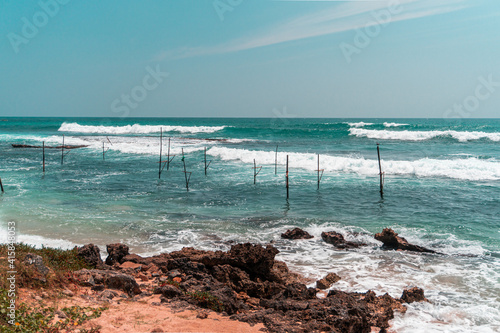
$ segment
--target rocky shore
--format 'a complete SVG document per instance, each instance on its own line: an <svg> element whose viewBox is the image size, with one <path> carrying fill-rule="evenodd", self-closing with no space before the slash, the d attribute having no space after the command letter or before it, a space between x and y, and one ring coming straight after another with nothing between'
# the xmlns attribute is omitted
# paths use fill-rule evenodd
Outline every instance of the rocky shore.
<svg viewBox="0 0 500 333"><path fill-rule="evenodd" d="M235 244L227 251L205 251L187 247L179 251L148 257L131 254L127 245L119 243L107 245L108 257L102 262L99 248L91 243L77 249L78 255L93 268L73 271L70 275L70 282L81 288L87 288L90 292L85 295L85 300L111 303L117 300L127 300L131 302L145 301L156 312L163 308L173 310L196 310L201 321L214 311L233 320L261 326L268 332L386 332L396 310L402 313L406 311L405 303L426 301L423 290L419 288L404 290L400 299L386 294L378 297L373 291L359 292L346 292L331 288L340 278L334 271L315 283L315 287L306 287L312 284L299 275L290 271L285 263L274 259L279 252L273 245ZM377 235L384 243L385 248L426 252L431 250L413 246L390 229L384 229L383 233ZM326 232L322 234L323 240L344 251L366 244L345 241L341 235L334 232ZM313 237L299 229L285 232L282 237L290 239L308 239ZM44 275L43 264L36 256L29 259L38 266L39 275ZM154 295L159 296L159 301L148 302Z"/></svg>

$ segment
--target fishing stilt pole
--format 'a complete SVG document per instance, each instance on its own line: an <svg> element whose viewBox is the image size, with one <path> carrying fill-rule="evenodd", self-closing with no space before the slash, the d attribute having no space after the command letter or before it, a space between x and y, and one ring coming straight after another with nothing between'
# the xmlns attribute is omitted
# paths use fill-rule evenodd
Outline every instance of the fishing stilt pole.
<svg viewBox="0 0 500 333"><path fill-rule="evenodd" d="M43 173L45 173L45 143L43 140L42 151L42 161L43 169Z"/></svg>
<svg viewBox="0 0 500 333"><path fill-rule="evenodd" d="M63 133L63 137L61 149L61 165L63 165L64 161L64 157L72 151L70 149L68 149L68 152L64 153L65 143L65 136Z"/></svg>
<svg viewBox="0 0 500 333"><path fill-rule="evenodd" d="M0 189L2 193L4 193L4 189L1 178L0 179Z"/></svg>
<svg viewBox="0 0 500 333"><path fill-rule="evenodd" d="M379 143L377 143L377 151L379 168L380 186L380 194L382 199L384 194L383 190L384 182L384 173L382 172L381 163L380 152L379 147Z"/></svg>
<svg viewBox="0 0 500 333"><path fill-rule="evenodd" d="M168 145L168 149L167 160L163 161L162 158L162 145L163 147L162 141L163 139L162 134L162 130L161 128L160 137L160 146L159 165L159 179L161 179L161 174L166 166L167 166L167 170L169 169L169 165L175 156L174 154L172 157L171 159L170 157L170 139L169 137Z"/></svg>
<svg viewBox="0 0 500 333"><path fill-rule="evenodd" d="M107 153L107 152L110 148L109 146L106 150L105 148L105 144L103 141L103 162L105 159L105 153ZM106 137L107 140L110 144L111 146L112 144L108 137Z"/></svg>
<svg viewBox="0 0 500 333"><path fill-rule="evenodd" d="M317 171L317 188L319 191L320 187L320 182L322 178L324 171L324 169L320 169L320 156L318 153L317 158L318 169L314 171Z"/></svg>
<svg viewBox="0 0 500 333"><path fill-rule="evenodd" d="M286 163L286 193L287 201L289 198L289 157L287 154Z"/></svg>
<svg viewBox="0 0 500 333"><path fill-rule="evenodd" d="M186 166L184 154L183 149L182 147L182 160L184 168L185 179L186 183L186 190L189 191L189 183L192 172L188 172L186 170ZM189 173L189 177L188 178L188 173Z"/></svg>
<svg viewBox="0 0 500 333"><path fill-rule="evenodd" d="M160 144L159 161L159 179L161 179L162 167L162 128L160 128Z"/></svg>
<svg viewBox="0 0 500 333"><path fill-rule="evenodd" d="M61 154L61 165L63 165L64 159L64 135L63 133L62 139Z"/></svg>
<svg viewBox="0 0 500 333"><path fill-rule="evenodd" d="M206 152L206 146L204 149L204 160L205 168L204 166L205 176L207 176L207 170L210 165L212 161L213 160L208 161L208 165L207 163Z"/></svg>
<svg viewBox="0 0 500 333"><path fill-rule="evenodd" d="M171 138L168 139L168 144L167 159L166 163L167 167L167 171L169 170L169 166L175 156L174 154L171 159L170 156L170 144Z"/></svg>
<svg viewBox="0 0 500 333"><path fill-rule="evenodd" d="M259 174L262 169L262 166L257 167L256 164L255 158L254 160L254 168L253 166L254 174L254 186L256 183L256 178L258 174ZM256 170L259 169L258 171Z"/></svg>
<svg viewBox="0 0 500 333"><path fill-rule="evenodd" d="M278 149L278 145L276 146L275 159L275 175L277 175L277 159Z"/></svg>

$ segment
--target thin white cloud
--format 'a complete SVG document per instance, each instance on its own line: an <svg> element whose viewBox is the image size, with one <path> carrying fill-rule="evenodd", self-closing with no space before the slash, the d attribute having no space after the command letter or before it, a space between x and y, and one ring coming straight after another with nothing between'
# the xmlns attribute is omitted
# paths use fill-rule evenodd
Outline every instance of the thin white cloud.
<svg viewBox="0 0 500 333"><path fill-rule="evenodd" d="M324 10L294 18L251 36L240 38L214 46L202 47L189 47L173 50L163 51L156 55L156 60L188 58L198 56L222 54L246 50L314 37L332 34L356 29L377 24L373 16L374 13L389 9L391 4L398 4L398 11L392 13L390 22L397 22L448 13L470 7L465 3L469 0L400 0L398 1L367 1L361 2L355 1L343 2Z"/></svg>

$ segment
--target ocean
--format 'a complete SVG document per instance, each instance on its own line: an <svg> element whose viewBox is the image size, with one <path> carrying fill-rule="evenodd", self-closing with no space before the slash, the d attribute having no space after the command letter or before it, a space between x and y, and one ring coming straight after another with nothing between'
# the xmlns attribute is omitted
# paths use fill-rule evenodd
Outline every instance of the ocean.
<svg viewBox="0 0 500 333"><path fill-rule="evenodd" d="M18 242L67 248L92 242L105 250L105 245L116 242L128 244L133 252L148 255L189 246L212 250L227 250L233 242L273 243L280 251L277 258L286 262L290 268L316 280L334 271L343 278L334 287L347 291L373 290L378 294L388 293L398 298L408 286L421 286L431 303L411 303L406 314L397 314L391 325L398 332L500 332L500 119L323 119L275 118L271 119L213 118L2 118L0 122L0 175L6 192L0 196L0 241L6 242L8 222L16 222ZM389 226L411 242L443 253L434 255L382 250L372 235ZM348 239L366 242L368 247L342 252L321 241L321 231L338 231ZM64 151L63 165L60 149L46 149L46 172L42 173L42 148L13 148L11 144L58 146L62 144L63 134L66 145L85 145L89 147ZM315 236L312 240L281 240L280 233L298 226ZM163 133L163 160L167 160L168 142L170 138L170 154L175 156L159 177L160 128ZM380 196L376 143L380 148L382 170L385 174L384 197ZM289 199L286 198L285 177L286 155L289 159ZM318 154L323 175L318 189ZM184 164L191 177L186 191ZM254 184L254 161L260 170ZM209 166L205 175L205 149Z"/></svg>

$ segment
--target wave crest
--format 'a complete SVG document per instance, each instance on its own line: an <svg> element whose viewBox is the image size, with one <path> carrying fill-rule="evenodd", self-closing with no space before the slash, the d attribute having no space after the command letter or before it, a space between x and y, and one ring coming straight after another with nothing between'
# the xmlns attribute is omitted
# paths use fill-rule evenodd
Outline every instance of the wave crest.
<svg viewBox="0 0 500 333"><path fill-rule="evenodd" d="M410 131L406 130L402 131L378 130L372 130L357 128L350 128L349 130L350 134L359 137L366 137L372 139L397 140L406 141L423 141L438 137L442 137L446 136L451 137L461 142L483 139L485 138L495 142L500 141L500 133L491 133L475 131L471 132L463 131L465 132L451 130L441 131Z"/></svg>
<svg viewBox="0 0 500 333"><path fill-rule="evenodd" d="M64 132L91 133L102 134L138 134L159 133L161 129L165 132L189 133L193 134L200 133L211 133L223 130L227 126L183 126L161 125L139 125L139 124L120 126L107 126L101 125L97 126L87 125L81 125L77 123L68 123L64 122L57 131Z"/></svg>
<svg viewBox="0 0 500 333"><path fill-rule="evenodd" d="M500 162L493 160L483 160L475 158L445 160L424 158L413 161L391 160L382 160L383 171L388 175L411 175L419 177L443 177L455 179L477 181L500 180ZM321 155L321 166L327 172L352 173L369 176L378 176L378 160L370 160L359 157L352 157ZM256 159L263 165L275 165L275 151L253 151L244 149L220 147L213 147L206 152L223 160L235 160L250 164ZM289 155L291 167L300 168L312 171L317 170L317 155L309 153L291 153L279 152L278 157L278 164L283 165L286 159L286 155Z"/></svg>

